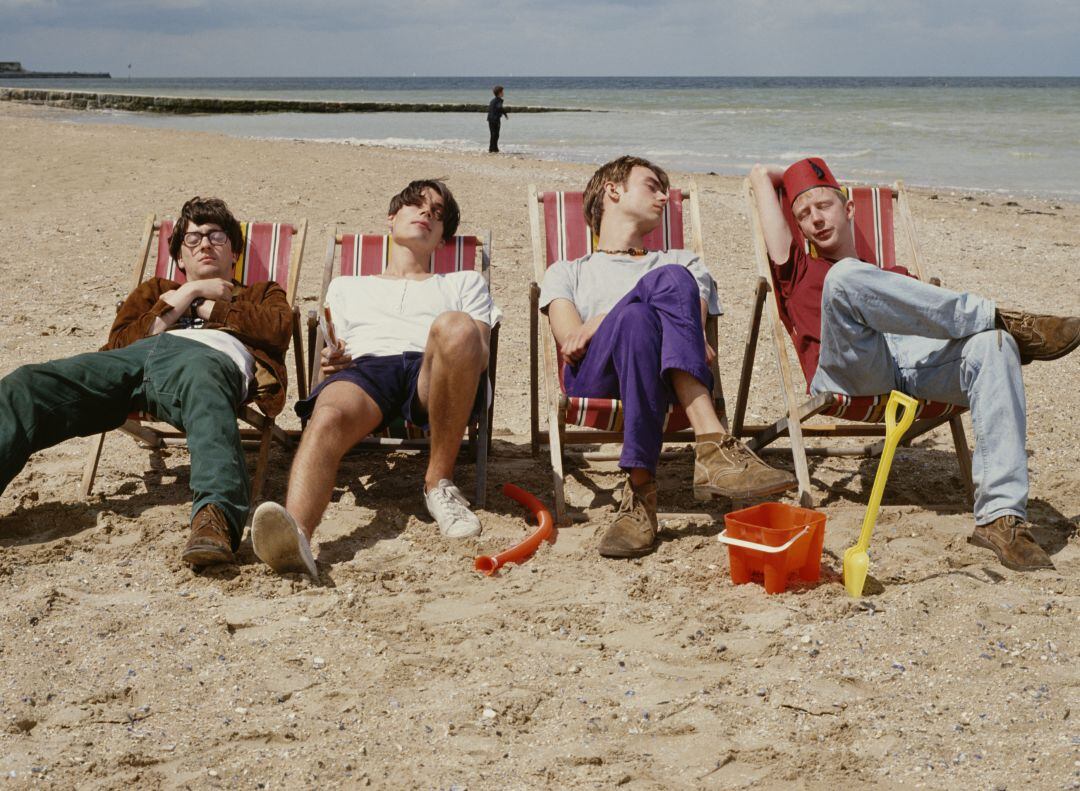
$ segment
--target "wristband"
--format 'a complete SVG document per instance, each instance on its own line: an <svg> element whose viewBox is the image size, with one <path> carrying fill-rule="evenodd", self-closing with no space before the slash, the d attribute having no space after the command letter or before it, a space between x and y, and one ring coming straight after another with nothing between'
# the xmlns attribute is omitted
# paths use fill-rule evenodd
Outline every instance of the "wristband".
<svg viewBox="0 0 1080 791"><path fill-rule="evenodd" d="M193 317L197 317L197 312L198 308L202 306L206 302L206 298L199 296L193 299L189 304L189 308L190 312Z"/></svg>

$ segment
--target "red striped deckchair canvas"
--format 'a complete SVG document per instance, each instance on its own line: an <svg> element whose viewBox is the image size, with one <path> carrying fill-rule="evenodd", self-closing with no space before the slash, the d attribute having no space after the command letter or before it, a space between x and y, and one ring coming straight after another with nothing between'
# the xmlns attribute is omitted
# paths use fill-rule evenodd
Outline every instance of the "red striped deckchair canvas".
<svg viewBox="0 0 1080 791"><path fill-rule="evenodd" d="M293 314L292 321L293 348L296 375L294 387L301 398L307 397L298 312L295 307L295 294L306 237L307 221L303 220L296 224L265 222L241 222L243 245L234 268L233 279L245 286L258 282L274 281L284 289ZM152 214L147 217L133 288L143 281L152 256L153 264L152 275L180 283L186 283L186 275L170 255L169 245L175 223L170 219L158 219ZM241 435L245 440L256 439L260 445L252 489L255 497L259 497L267 473L271 438L286 446L291 444L289 437L273 420L255 410L250 404L243 404L238 417L254 429L241 428ZM168 441L186 442L184 432L157 422L156 417L147 413L132 412L121 430L154 447ZM91 491L106 434L101 434L94 443L85 466L79 493L85 497ZM154 234L157 238L156 248L152 247Z"/></svg>
<svg viewBox="0 0 1080 791"><path fill-rule="evenodd" d="M343 276L374 275L384 273L393 243L389 235L343 234L341 238L341 256L339 274ZM479 239L475 236L456 236L432 254L428 270L435 274L442 274L477 269Z"/></svg>
<svg viewBox="0 0 1080 791"><path fill-rule="evenodd" d="M752 182L745 181L746 198L753 225L758 276L750 334L744 351L743 374L735 407L733 429L736 436L748 436L747 444L757 451L785 435L790 439L801 503L813 505L804 436L832 437L853 436L882 437L888 394L854 397L833 393L824 393L802 400L798 393L780 326L792 335L781 293L774 281ZM907 255L903 263L911 274L923 280L914 230L902 182L897 182L893 187L845 186L841 189L854 203L852 230L857 256L862 260L880 267L898 265L896 223L900 221ZM781 391L786 409L785 416L770 425L746 426L744 422L761 318L766 307L775 331L768 333L773 337L781 378ZM942 402L919 400L915 421L907 436L909 441L945 423L949 424L967 494L972 495L971 461L961 417L966 408ZM811 255L817 253L807 242L790 212L785 211L794 241ZM814 422L815 416L843 419L866 425L859 426ZM781 191L778 195L782 207L786 203Z"/></svg>
<svg viewBox="0 0 1080 791"><path fill-rule="evenodd" d="M241 222L244 240L243 248L234 268L233 279L244 285L266 281L274 281L287 290L293 237L293 227L279 223ZM173 227L173 220L164 219L160 222L154 275L181 283L186 282L186 276L168 251Z"/></svg>
<svg viewBox="0 0 1080 791"><path fill-rule="evenodd" d="M549 191L541 194L546 242L546 267L550 266L559 260L574 260L594 252L597 238L584 220L582 192ZM567 397L566 424L622 432L622 408L620 400L612 399ZM684 245L683 220L683 192L672 188L660 225L643 239L647 250L683 249ZM663 431L679 431L690 427L684 411L676 405L669 409ZM558 370L559 388L563 388L563 369L561 365Z"/></svg>
<svg viewBox="0 0 1080 791"><path fill-rule="evenodd" d="M851 227L858 258L879 267L894 266L896 262L894 231L894 200L896 193L891 187L843 186L841 192L854 203L854 215ZM856 397L834 394L834 403L819 414L829 417L837 417L860 422L876 423L884 422L887 395ZM917 410L917 419L926 419L956 415L966 411L965 407L933 401L920 401ZM806 240L793 216L787 210L786 215L791 231L810 255L817 255L816 249ZM777 297L782 315L786 315L782 298L777 290Z"/></svg>
<svg viewBox="0 0 1080 791"><path fill-rule="evenodd" d="M585 221L583 210L583 196L581 192L544 192L541 196L547 244L546 265L550 266L558 260L575 260L593 252L597 238ZM645 247L650 250L663 250L680 249L684 248L683 223L683 195L681 190L672 189L660 226L645 237Z"/></svg>
<svg viewBox="0 0 1080 791"><path fill-rule="evenodd" d="M370 276L382 274L386 269L393 243L388 235L341 233L330 239L324 264L323 279L319 305L325 304L327 290L332 279L339 276ZM429 260L429 271L435 274L449 274L454 272L475 270L481 272L490 283L490 233L481 238L475 235L457 235L436 250ZM477 468L475 503L482 508L486 498L486 461L491 428L499 327L492 327L487 375L489 397L478 420L468 428L469 449L475 454ZM378 434L368 437L361 445L388 445L391 450L398 446L423 447L429 443L429 432L400 419ZM313 311L308 318L309 376L313 388L322 378L317 364L325 341ZM334 260L340 254L337 266Z"/></svg>
<svg viewBox="0 0 1080 791"><path fill-rule="evenodd" d="M338 274L342 276L365 276L382 274L385 270L393 243L390 235L342 234L340 238L341 253ZM454 272L479 269L483 271L481 256L476 255L481 245L477 236L459 236L454 237L432 254L428 269L434 274L446 274ZM386 428L380 435L385 438L422 439L430 435L419 427L402 420Z"/></svg>
<svg viewBox="0 0 1080 791"><path fill-rule="evenodd" d="M566 522L566 512L563 447L623 441L624 411L618 399L569 397L565 393L563 368L559 363L559 352L546 318L539 310L540 285L548 268L559 260L576 260L594 252L598 241L584 219L582 192L540 191L529 185L529 210L533 244L534 281L530 286L530 431L532 453L537 455L542 444L547 444L551 453L556 520ZM703 249L697 189L692 182L688 190L672 188L659 225L644 238L645 248L654 251L688 249L702 257ZM690 422L681 406L672 405L664 419L663 436L665 442L688 442ZM726 414L719 370L715 360L712 367L714 379L712 398L722 423L726 426ZM708 316L705 325L706 336L714 347L717 342L718 324L716 316ZM541 431L540 414L547 411L547 431ZM547 396L547 406L541 407L541 379Z"/></svg>

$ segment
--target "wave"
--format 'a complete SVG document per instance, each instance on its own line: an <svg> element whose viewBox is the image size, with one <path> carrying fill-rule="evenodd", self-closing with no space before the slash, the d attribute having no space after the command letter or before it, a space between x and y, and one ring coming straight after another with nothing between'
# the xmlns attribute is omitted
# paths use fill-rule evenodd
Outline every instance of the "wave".
<svg viewBox="0 0 1080 791"><path fill-rule="evenodd" d="M874 150L869 148L865 148L848 151L843 151L839 150L830 152L818 150L812 151L788 151L775 156L779 159L790 162L814 156L823 157L827 162L831 159L854 159L868 157L874 154Z"/></svg>
<svg viewBox="0 0 1080 791"><path fill-rule="evenodd" d="M689 108L666 110L651 109L645 110L623 107L618 110L639 114L661 116L740 116L763 115L776 115L801 112L795 109L775 108Z"/></svg>
<svg viewBox="0 0 1080 791"><path fill-rule="evenodd" d="M477 141L456 138L434 139L393 137L381 138L358 138L354 137L332 138L295 138L291 139L309 142L358 146L369 146L402 149L435 150L463 151L476 150L481 150L482 146Z"/></svg>

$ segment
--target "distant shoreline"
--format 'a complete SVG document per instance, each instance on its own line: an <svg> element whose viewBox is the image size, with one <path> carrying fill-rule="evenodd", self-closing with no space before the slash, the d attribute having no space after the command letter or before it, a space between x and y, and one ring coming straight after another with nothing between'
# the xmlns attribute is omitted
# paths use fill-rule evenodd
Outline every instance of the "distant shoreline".
<svg viewBox="0 0 1080 791"><path fill-rule="evenodd" d="M460 113L488 112L487 104L463 103L334 102L328 101L161 96L40 89L0 87L0 101L45 105L80 110L108 109L170 114L330 113L423 112ZM595 112L588 109L527 106L514 106L514 113Z"/></svg>
<svg viewBox="0 0 1080 791"><path fill-rule="evenodd" d="M49 72L27 71L1 71L0 78L4 79L13 78L17 79L24 78L62 78L89 79L111 79L111 74L106 72L95 73L73 72Z"/></svg>

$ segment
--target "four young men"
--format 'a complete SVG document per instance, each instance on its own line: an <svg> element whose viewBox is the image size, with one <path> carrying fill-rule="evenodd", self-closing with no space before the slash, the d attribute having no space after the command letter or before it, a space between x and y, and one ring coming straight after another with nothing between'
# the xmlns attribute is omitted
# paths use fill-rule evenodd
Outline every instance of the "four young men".
<svg viewBox="0 0 1080 791"><path fill-rule="evenodd" d="M864 395L899 389L915 396L969 406L975 430L976 527L970 543L993 550L1004 565L1021 571L1053 565L1026 527L1025 403L1020 364L1061 357L1080 345L1080 320L1000 310L989 299L939 288L857 260L850 226L853 210L823 160L809 158L783 171L756 165L750 175L784 312L812 391ZM270 282L244 288L230 279L242 243L240 226L220 200L193 198L182 210L169 248L188 278L183 285L155 278L142 283L123 303L103 351L18 369L0 381L0 493L32 453L76 435L90 435L120 426L131 410L146 410L186 431L191 452L192 533L181 557L193 566L232 561L248 514L248 482L235 417L240 404L252 399L270 416L282 410L285 394L284 358L292 318L282 289ZM337 336L321 353L323 381L295 411L308 422L293 464L285 506L266 502L256 510L251 532L255 553L276 571L318 574L309 543L331 497L339 462L355 443L399 417L430 428L431 447L423 488L425 505L446 538L475 537L482 527L452 478L461 438L485 386L491 329L501 318L480 272L431 275L430 256L455 235L461 211L445 183L413 181L389 202L389 259L384 275L333 280L326 295ZM660 223L668 197L668 174L647 160L624 156L597 169L584 192L584 214L597 240L595 252L577 261L559 261L547 271L540 298L559 346L567 395L622 400L625 438L619 465L628 473L620 507L600 542L600 555L635 558L651 551L656 541L656 470L665 415L673 403L684 408L695 436L694 497L763 498L795 487L793 475L766 465L725 430L713 406L711 363L715 356L704 335L705 317L720 311L714 282L700 259L687 251L647 252L642 239ZM784 213L790 211L813 254L793 234Z"/></svg>

